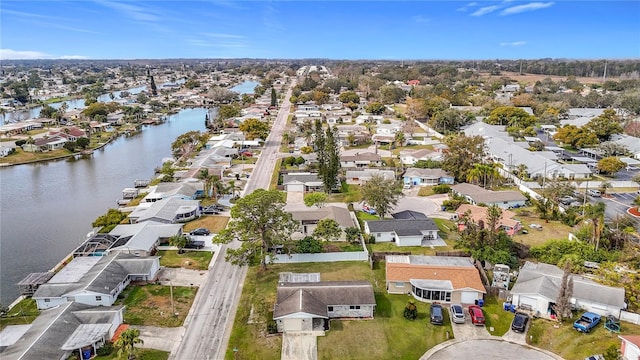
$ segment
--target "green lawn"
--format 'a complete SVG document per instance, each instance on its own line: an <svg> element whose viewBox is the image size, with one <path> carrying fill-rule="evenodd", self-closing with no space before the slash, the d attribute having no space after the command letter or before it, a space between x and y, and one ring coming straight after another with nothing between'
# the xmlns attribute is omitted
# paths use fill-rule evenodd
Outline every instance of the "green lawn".
<svg viewBox="0 0 640 360"><path fill-rule="evenodd" d="M213 253L209 251L187 251L179 255L177 251L159 251L157 255L161 256L160 261L161 266L178 268L180 267L197 270L207 270L210 262L213 256Z"/></svg>
<svg viewBox="0 0 640 360"><path fill-rule="evenodd" d="M502 303L495 296L487 296L483 308L485 315L485 325L490 334L496 336L502 336L510 329L511 323L514 317L514 314L510 312L504 311ZM491 331L491 327L493 327L493 332Z"/></svg>
<svg viewBox="0 0 640 360"><path fill-rule="evenodd" d="M537 319L533 320L529 329L527 340L529 344L548 350L555 353L568 360L581 360L591 355L604 353L606 349L613 345L620 347L620 341L617 334L611 333L604 328L603 324L599 324L594 330L587 334L577 332L572 326L573 322L582 312L576 313L574 319L568 320L562 323L541 319ZM640 325L635 325L621 321L621 334L625 335L640 334Z"/></svg>
<svg viewBox="0 0 640 360"><path fill-rule="evenodd" d="M202 216L199 218L184 224L183 231L187 233L197 228L207 228L213 234L217 234L226 227L230 217L225 216L217 215L215 216Z"/></svg>
<svg viewBox="0 0 640 360"><path fill-rule="evenodd" d="M352 203L356 203L362 201L362 195L360 191L360 186L350 184L352 185L346 185L348 191L339 193L333 193L328 196L327 202L335 202Z"/></svg>
<svg viewBox="0 0 640 360"><path fill-rule="evenodd" d="M318 359L417 359L432 346L445 340L447 331L452 332L448 323L443 326L435 326L428 324L428 304L418 303L419 319L413 322L404 319L402 313L409 298L404 295L387 295L385 289L384 266L377 264L373 272L365 262L337 262L331 263L276 264L270 266L267 272L260 272L257 267L250 267L245 282L229 343L226 359L231 360L235 358L232 349L237 348L242 359L279 359L281 352L281 338L277 336L266 336L266 322L272 318L279 272L320 272L322 281L341 280L369 280L375 288L377 306L374 320L352 320L332 321L326 336L318 338Z"/></svg>
<svg viewBox="0 0 640 360"><path fill-rule="evenodd" d="M35 300L28 298L22 300L7 313L6 317L0 318L0 330L10 325L20 325L31 324L40 313L37 307Z"/></svg>
<svg viewBox="0 0 640 360"><path fill-rule="evenodd" d="M152 349L142 349L138 348L135 353L136 355L136 360L168 360L170 353L164 351ZM113 360L118 359L117 354L117 350L114 350L110 355L106 356L98 356L93 359L97 360Z"/></svg>
<svg viewBox="0 0 640 360"><path fill-rule="evenodd" d="M173 308L171 297L171 287L158 285L146 285L142 286L130 286L123 292L125 300L119 299L115 305L125 305L127 310L125 313L125 322L132 325L160 326L161 327L174 327L181 326L191 306L197 291L197 287L191 287L173 286ZM176 315L172 314L172 310L178 314Z"/></svg>

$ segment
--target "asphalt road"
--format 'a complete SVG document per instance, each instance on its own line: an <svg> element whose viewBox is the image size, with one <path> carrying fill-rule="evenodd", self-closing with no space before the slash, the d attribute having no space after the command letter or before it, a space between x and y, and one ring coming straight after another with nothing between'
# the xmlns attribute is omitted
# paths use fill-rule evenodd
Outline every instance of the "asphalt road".
<svg viewBox="0 0 640 360"><path fill-rule="evenodd" d="M182 339L176 350L171 353L170 359L183 360L223 360L228 345L237 307L248 268L231 265L223 259L228 247L235 248L239 247L239 243L234 242L221 246L216 258L198 292L190 312L185 321L185 331ZM245 188L244 193L249 193L258 188L268 188L275 165L286 120L289 115L291 90L295 85L295 80L293 80L273 124L271 132L267 138L262 152Z"/></svg>

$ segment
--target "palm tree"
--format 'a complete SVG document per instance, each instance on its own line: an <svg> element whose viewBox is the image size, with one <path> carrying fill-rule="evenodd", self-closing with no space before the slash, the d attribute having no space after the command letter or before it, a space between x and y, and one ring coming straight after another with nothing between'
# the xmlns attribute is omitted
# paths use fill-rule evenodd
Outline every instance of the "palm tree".
<svg viewBox="0 0 640 360"><path fill-rule="evenodd" d="M528 178L528 171L527 173L528 168L527 165L520 163L516 168L516 173L518 177L524 180L524 179Z"/></svg>
<svg viewBox="0 0 640 360"><path fill-rule="evenodd" d="M592 241L595 245L595 250L597 251L599 247L600 239L603 233L604 229L604 217L605 209L606 205L602 202L598 202L596 205L589 204L585 207L584 212L584 217L592 221L593 226Z"/></svg>
<svg viewBox="0 0 640 360"><path fill-rule="evenodd" d="M394 142L396 146L402 146L405 142L406 139L404 133L401 131L400 131L396 133L394 138Z"/></svg>
<svg viewBox="0 0 640 360"><path fill-rule="evenodd" d="M607 190L608 189L612 188L612 184L608 181L604 181L600 184L599 188L601 195L605 195L605 194Z"/></svg>
<svg viewBox="0 0 640 360"><path fill-rule="evenodd" d="M313 130L309 129L308 129L304 131L303 135L305 139L307 146L311 146L311 141L312 143L314 133Z"/></svg>
<svg viewBox="0 0 640 360"><path fill-rule="evenodd" d="M143 344L143 340L140 337L140 330L138 329L129 328L122 333L114 345L118 350L117 354L118 358L125 357L130 360L135 358L135 344Z"/></svg>

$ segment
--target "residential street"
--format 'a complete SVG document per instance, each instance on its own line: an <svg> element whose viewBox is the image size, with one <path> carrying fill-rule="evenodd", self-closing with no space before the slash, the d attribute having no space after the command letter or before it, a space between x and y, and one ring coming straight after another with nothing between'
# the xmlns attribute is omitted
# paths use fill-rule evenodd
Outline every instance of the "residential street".
<svg viewBox="0 0 640 360"><path fill-rule="evenodd" d="M224 260L227 247L239 248L239 243L233 243L221 246L219 252L215 254L213 264L210 268L207 276L199 290L191 310L185 321L185 331L181 342L177 349L171 353L170 359L189 360L224 359L225 353L247 270L247 267L240 267L232 265ZM291 90L295 85L295 78L290 85L262 151L243 193L249 193L259 188L268 189L278 153L283 132L291 105L289 101Z"/></svg>

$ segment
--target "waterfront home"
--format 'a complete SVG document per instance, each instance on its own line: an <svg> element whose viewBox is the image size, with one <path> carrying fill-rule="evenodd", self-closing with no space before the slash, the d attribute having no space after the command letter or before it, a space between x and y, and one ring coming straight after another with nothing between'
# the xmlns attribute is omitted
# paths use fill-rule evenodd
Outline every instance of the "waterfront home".
<svg viewBox="0 0 640 360"><path fill-rule="evenodd" d="M50 151L57 150L63 148L65 143L69 141L65 137L58 135L54 135L54 136L39 138L35 140L34 144L39 151Z"/></svg>
<svg viewBox="0 0 640 360"><path fill-rule="evenodd" d="M274 307L273 318L276 322L278 332L317 331L324 331L329 329L329 319L341 318L356 319L373 319L376 303L372 285L367 281L320 281L318 276L316 281L298 282L283 281L282 273L277 289L276 300Z"/></svg>
<svg viewBox="0 0 640 360"><path fill-rule="evenodd" d="M47 283L40 285L32 297L36 302L38 309L48 309L69 302L74 302L95 306L112 306L119 294L133 281L147 282L156 280L157 274L160 268L159 257L143 257L122 253L99 257L88 256L75 258L51 278Z"/></svg>
<svg viewBox="0 0 640 360"><path fill-rule="evenodd" d="M126 242L119 241L113 246L106 250L108 253L121 252L138 256L149 256L155 253L158 245L164 242L168 242L171 237L182 234L182 224L166 224L153 221L145 221L134 224L120 224L110 231L109 235L113 236L119 239L126 239Z"/></svg>
<svg viewBox="0 0 640 360"><path fill-rule="evenodd" d="M186 222L196 219L201 215L200 208L200 200L186 200L175 197L170 197L151 203L141 203L129 216L129 220L131 224L146 221L154 221L167 224L175 223Z"/></svg>
<svg viewBox="0 0 640 360"><path fill-rule="evenodd" d="M83 353L83 359L94 358L97 350L113 339L117 329L123 323L124 306L95 307L75 302L70 302L51 309L45 310L29 325L16 325L5 328L15 334L19 327L22 332L20 338L3 337L3 350L0 356L3 360L61 359L69 359L74 353L77 359L79 353Z"/></svg>
<svg viewBox="0 0 640 360"><path fill-rule="evenodd" d="M482 299L486 291L478 271L475 267L471 258L463 257L435 256L405 255L386 255L386 287L389 294L409 294L419 301L428 302L474 304L476 300Z"/></svg>
<svg viewBox="0 0 640 360"><path fill-rule="evenodd" d="M169 182L162 182L155 186L150 187L150 192L143 198L141 202L151 203L170 198L176 198L186 200L194 200L199 196L203 195L203 183L187 183L183 182L179 183Z"/></svg>
<svg viewBox="0 0 640 360"><path fill-rule="evenodd" d="M365 221L364 228L364 232L369 235L374 237L376 243L383 242L394 242L398 246L425 246L430 245L433 241L438 239L438 227L432 219L427 218L425 219L399 219L373 220Z"/></svg>

